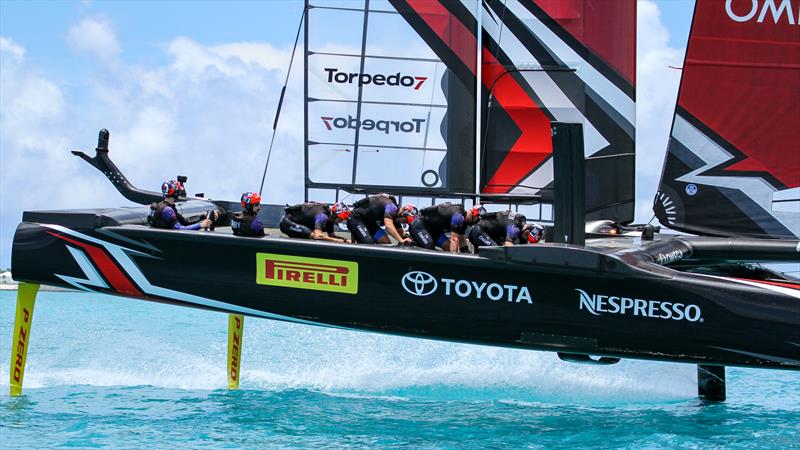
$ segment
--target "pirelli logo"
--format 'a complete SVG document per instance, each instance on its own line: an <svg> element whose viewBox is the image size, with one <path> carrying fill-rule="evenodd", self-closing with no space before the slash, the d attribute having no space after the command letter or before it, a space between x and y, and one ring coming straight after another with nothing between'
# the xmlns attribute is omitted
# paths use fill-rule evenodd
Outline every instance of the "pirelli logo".
<svg viewBox="0 0 800 450"><path fill-rule="evenodd" d="M258 253L256 280L258 284L311 290L315 290L354 294L358 293L358 262L345 261L264 253Z"/></svg>

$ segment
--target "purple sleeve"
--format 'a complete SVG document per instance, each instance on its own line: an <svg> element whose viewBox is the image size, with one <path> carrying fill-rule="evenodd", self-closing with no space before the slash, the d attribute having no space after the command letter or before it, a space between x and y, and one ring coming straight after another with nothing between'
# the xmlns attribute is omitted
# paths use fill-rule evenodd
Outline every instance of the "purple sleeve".
<svg viewBox="0 0 800 450"><path fill-rule="evenodd" d="M175 210L169 207L165 207L162 211L162 218L165 223L174 225L179 225L179 221L177 220L177 216Z"/></svg>
<svg viewBox="0 0 800 450"><path fill-rule="evenodd" d="M385 207L384 214L384 218L387 218L394 219L397 214L398 208L397 204L392 203L388 203Z"/></svg>
<svg viewBox="0 0 800 450"><path fill-rule="evenodd" d="M261 221L257 218L251 222L251 227L250 225L251 231L252 231L256 234L262 234L263 232L263 225Z"/></svg>
<svg viewBox="0 0 800 450"><path fill-rule="evenodd" d="M463 215L456 213L451 216L451 221L450 225L451 231L458 233L464 233L464 228L465 219Z"/></svg>
<svg viewBox="0 0 800 450"><path fill-rule="evenodd" d="M328 219L327 215L324 213L320 213L315 216L315 224L314 226L316 230L324 231L325 230Z"/></svg>
<svg viewBox="0 0 800 450"><path fill-rule="evenodd" d="M201 224L200 222L190 225L186 226L182 225L176 221L176 222L173 226L174 229L183 230L200 230L201 228Z"/></svg>
<svg viewBox="0 0 800 450"><path fill-rule="evenodd" d="M516 240L519 235L520 231L520 229L515 225L511 224L506 226L506 240L508 241L512 241Z"/></svg>
<svg viewBox="0 0 800 450"><path fill-rule="evenodd" d="M197 230L201 229L201 224L200 222L190 225L182 225L178 219L176 212L171 208L164 208L162 215L162 217L167 224L172 223L172 228L179 230Z"/></svg>

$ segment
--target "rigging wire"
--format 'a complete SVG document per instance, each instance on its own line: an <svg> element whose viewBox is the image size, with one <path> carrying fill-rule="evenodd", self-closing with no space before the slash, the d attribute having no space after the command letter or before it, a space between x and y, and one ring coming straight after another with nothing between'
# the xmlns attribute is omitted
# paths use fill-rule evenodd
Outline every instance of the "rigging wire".
<svg viewBox="0 0 800 450"><path fill-rule="evenodd" d="M480 117L483 122L481 126L483 130L483 134L477 156L479 160L483 160L483 157L486 151L486 147L488 140L488 126L490 119L492 109L492 105L494 101L493 89L496 82L504 73L494 79L489 87L487 91L486 114L486 118ZM505 15L508 10L507 5L507 0L504 0L502 14L500 18L500 28L498 38L495 44L495 50L499 56L500 53L500 46L502 42L502 37L505 26ZM487 5L487 11L491 13L491 7ZM480 189L478 189L476 193L480 196ZM478 100L479 105L482 101L482 98ZM476 174L482 177L484 174ZM481 7L483 7L483 2L481 2ZM481 83L480 79L477 83ZM483 169L483 164L480 165ZM479 186L481 182L479 179ZM487 188L488 186L488 179L487 181Z"/></svg>
<svg viewBox="0 0 800 450"><path fill-rule="evenodd" d="M427 153L428 136L431 113L433 108L434 99L436 90L435 88L431 90L430 103L427 114L426 126L423 144L423 151L422 164L420 170L420 174L424 173L425 169L425 165ZM440 62L436 61L435 70L433 80L438 80L438 71ZM419 184L420 186L423 182L422 177L420 177Z"/></svg>
<svg viewBox="0 0 800 450"><path fill-rule="evenodd" d="M284 84L282 88L272 129L272 133L266 161L259 189L259 194L262 194L272 150L273 148L276 132L282 106L290 76L302 26L306 15L306 10L304 7L298 27L294 44L287 72Z"/></svg>

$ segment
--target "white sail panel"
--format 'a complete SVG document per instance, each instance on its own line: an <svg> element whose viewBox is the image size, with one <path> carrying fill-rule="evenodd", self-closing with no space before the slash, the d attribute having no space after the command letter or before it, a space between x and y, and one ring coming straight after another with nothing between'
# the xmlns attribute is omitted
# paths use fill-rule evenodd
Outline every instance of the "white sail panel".
<svg viewBox="0 0 800 450"><path fill-rule="evenodd" d="M474 189L475 77L463 77L463 48L457 59L437 33L446 32L449 26L464 30L464 23L449 13L444 3L424 4L402 0L339 2L309 0L306 27L305 85L306 102L306 188L369 189L416 192L420 189L463 192ZM468 64L477 67L477 48L473 47ZM472 40L476 35L478 26L475 22L471 27ZM452 66L457 62L460 73L457 77ZM459 10L461 17L471 16ZM428 10L434 6L434 16Z"/></svg>

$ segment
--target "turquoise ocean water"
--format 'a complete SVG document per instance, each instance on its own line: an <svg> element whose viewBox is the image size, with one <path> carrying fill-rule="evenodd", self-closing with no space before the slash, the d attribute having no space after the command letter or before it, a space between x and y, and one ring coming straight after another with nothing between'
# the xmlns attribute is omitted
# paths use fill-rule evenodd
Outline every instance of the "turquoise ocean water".
<svg viewBox="0 0 800 450"><path fill-rule="evenodd" d="M156 448L397 447L470 448L583 447L800 448L800 373L728 368L728 402L706 405L695 397L695 366L634 361L600 367L565 363L548 353L482 347L327 329L246 318L241 391L227 391L225 375L227 315L85 293L42 292L37 300L23 398L9 398L8 373L16 292L0 292L0 445L1 449L67 447Z"/></svg>

